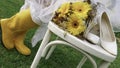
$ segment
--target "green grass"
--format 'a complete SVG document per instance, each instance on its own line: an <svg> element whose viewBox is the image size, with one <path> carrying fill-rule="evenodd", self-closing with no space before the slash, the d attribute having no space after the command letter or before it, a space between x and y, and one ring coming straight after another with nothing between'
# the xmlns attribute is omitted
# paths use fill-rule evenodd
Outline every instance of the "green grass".
<svg viewBox="0 0 120 68"><path fill-rule="evenodd" d="M8 50L4 47L2 43L0 43L0 68L30 68L30 66L39 47L40 43L40 42L38 43L36 47L32 48L31 43L32 42L30 42L33 35L36 29L31 29L27 34L25 40L25 44L29 46L28 47L32 50L32 54L29 56L25 56L18 53L16 49ZM80 60L82 56L81 55L79 52L69 47L65 46L61 46L63 45L59 46L55 49L55 50L50 58L51 59L45 60L46 59L42 58L38 65L38 68L75 68ZM23 5L23 0L0 0L0 18L8 18L17 13L22 5ZM111 64L109 68L119 68L120 64L120 53L119 55L120 49L120 43L118 43L118 55L115 61ZM88 61L87 61L83 68L92 68L91 63ZM116 37L120 37L120 33L116 33ZM102 61L97 58L95 58L98 63ZM54 34L53 36L53 40L55 38ZM1 32L0 34L1 36Z"/></svg>

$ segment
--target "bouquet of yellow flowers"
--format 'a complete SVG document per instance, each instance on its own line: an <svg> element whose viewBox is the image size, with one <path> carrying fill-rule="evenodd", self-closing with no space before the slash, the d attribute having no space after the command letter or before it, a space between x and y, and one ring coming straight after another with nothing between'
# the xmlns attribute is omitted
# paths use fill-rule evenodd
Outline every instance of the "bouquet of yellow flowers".
<svg viewBox="0 0 120 68"><path fill-rule="evenodd" d="M80 34L85 31L86 27L85 22L88 17L88 13L92 8L90 4L87 3L89 2L84 2L80 1L82 2L68 2L61 5L60 7L55 13L54 17L52 19L53 22L59 26L59 27L73 35L75 35L75 36Z"/></svg>

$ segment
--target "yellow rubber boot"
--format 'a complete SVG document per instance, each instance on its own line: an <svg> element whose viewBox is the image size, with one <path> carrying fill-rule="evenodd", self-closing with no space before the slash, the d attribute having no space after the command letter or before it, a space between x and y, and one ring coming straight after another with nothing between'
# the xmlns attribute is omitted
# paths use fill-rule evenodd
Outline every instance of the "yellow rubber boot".
<svg viewBox="0 0 120 68"><path fill-rule="evenodd" d="M30 55L31 54L31 50L25 45L24 46L24 42L23 44L26 32L20 32L22 33L18 33L17 32L18 36L16 36L15 41L15 47L21 54L26 55Z"/></svg>
<svg viewBox="0 0 120 68"><path fill-rule="evenodd" d="M9 22L12 22L8 24L10 25L9 28L15 32L26 31L30 29L38 26L38 25L33 22L30 14L30 10L28 9L26 10L24 10L18 13L14 16L13 16Z"/></svg>
<svg viewBox="0 0 120 68"><path fill-rule="evenodd" d="M28 55L31 53L30 49L24 45L24 39L26 32L32 28L37 27L39 26L33 22L31 17L30 14L30 10L28 9L26 10L24 10L18 13L12 17L7 19L2 19L1 21L2 35L2 39L3 43L6 48L10 49L15 47L21 54Z"/></svg>
<svg viewBox="0 0 120 68"><path fill-rule="evenodd" d="M13 31L10 30L7 23L8 23L8 19L2 19L0 23L1 23L2 36L2 40L4 45L7 49L11 49L14 48L14 40L15 36L13 32Z"/></svg>

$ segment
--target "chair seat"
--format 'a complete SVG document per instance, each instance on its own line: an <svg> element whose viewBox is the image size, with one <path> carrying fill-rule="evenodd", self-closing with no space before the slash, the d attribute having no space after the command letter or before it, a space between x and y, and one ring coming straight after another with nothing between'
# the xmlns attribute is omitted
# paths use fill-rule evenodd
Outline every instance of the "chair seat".
<svg viewBox="0 0 120 68"><path fill-rule="evenodd" d="M96 45L92 44L85 40L82 40L74 36L69 33L67 33L63 30L58 27L57 25L50 21L48 25L48 27L50 30L51 31L55 34L60 37L66 41L70 43L78 48L79 48L86 52L91 54L92 55L107 61L110 62L114 61L116 57L116 56L113 55L104 50L100 45Z"/></svg>

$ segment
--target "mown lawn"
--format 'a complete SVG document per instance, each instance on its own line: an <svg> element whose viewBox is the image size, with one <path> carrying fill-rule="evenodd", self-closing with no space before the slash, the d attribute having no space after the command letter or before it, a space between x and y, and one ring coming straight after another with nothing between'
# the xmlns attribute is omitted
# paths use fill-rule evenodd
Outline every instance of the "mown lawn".
<svg viewBox="0 0 120 68"><path fill-rule="evenodd" d="M25 56L18 53L16 49L8 50L4 47L2 43L0 41L0 68L30 68L30 66L38 49L40 42L35 46L37 47L32 48L30 40L32 37L36 29L30 29L32 30L28 31L27 36L26 34L25 44L29 46L27 47L30 47L32 51L32 54L29 56ZM50 58L51 59L45 60L46 59L42 58L37 68L75 68L78 63L80 60L82 56L81 55L79 52L69 47L63 46L58 46L55 50ZM8 18L17 13L22 5L23 5L23 0L0 0L0 18ZM120 44L118 41L118 55L115 61L111 64L109 68L120 68L120 53L119 55L120 49ZM92 68L91 64L88 60L85 65L84 64L83 68ZM120 33L116 33L116 37L120 38ZM96 60L98 63L102 60L99 60L97 57ZM55 37L55 35L53 35L53 40ZM1 33L0 31L0 35L1 37Z"/></svg>

